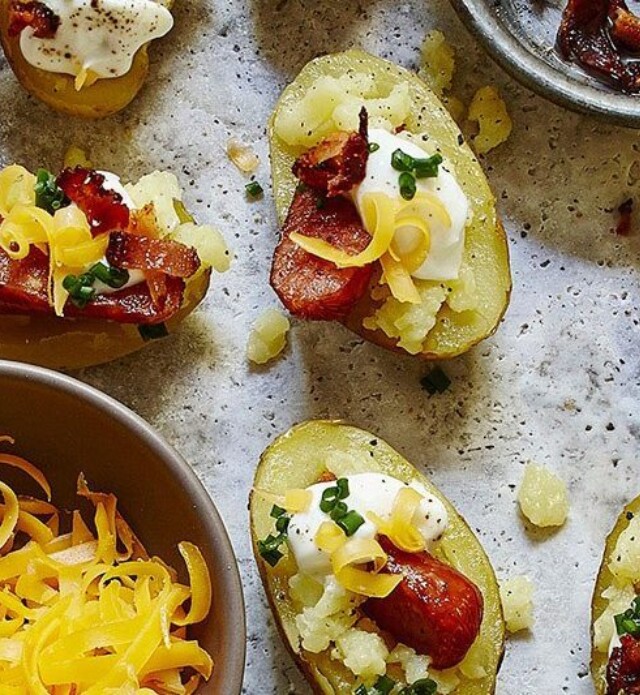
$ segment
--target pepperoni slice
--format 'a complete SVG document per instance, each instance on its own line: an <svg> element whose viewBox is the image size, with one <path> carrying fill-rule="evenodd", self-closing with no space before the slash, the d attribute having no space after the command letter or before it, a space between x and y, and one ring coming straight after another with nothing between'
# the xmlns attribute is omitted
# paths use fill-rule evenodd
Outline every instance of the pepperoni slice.
<svg viewBox="0 0 640 695"><path fill-rule="evenodd" d="M141 283L111 294L98 295L84 308L80 309L69 301L65 307L65 317L100 319L123 323L145 325L160 323L168 320L177 313L181 306L184 292L184 284L183 279L165 276L162 297L152 297L147 283ZM17 261L11 258L0 248L0 313L22 314L26 315L53 314L53 309L50 305L47 293L49 269L48 257L34 246L30 253L25 259Z"/></svg>
<svg viewBox="0 0 640 695"><path fill-rule="evenodd" d="M362 225L359 215L352 202L343 197L327 198L310 189L296 191L283 229L281 240L275 250L270 279L272 286L288 310L294 315L308 319L327 320L344 318L367 290L373 270L373 265L356 268L338 268L335 264L316 257L302 249L290 239L290 233L295 232L323 239L337 248L354 255L365 249L371 238Z"/></svg>
<svg viewBox="0 0 640 695"><path fill-rule="evenodd" d="M197 253L194 249L173 240L151 238L144 236L118 232L110 234L110 240L106 255L109 262L113 267L159 272L175 277L187 278L192 276L200 266L200 260Z"/></svg>
<svg viewBox="0 0 640 695"><path fill-rule="evenodd" d="M467 577L425 552L417 553L408 553L399 549L383 535L378 540L389 558L383 572L405 575L403 580L388 597L381 599L368 599L362 606L365 613L382 629L390 633L397 641L431 657L433 667L437 669L451 668L461 662L479 633L483 615L483 598L481 592Z"/></svg>
<svg viewBox="0 0 640 695"><path fill-rule="evenodd" d="M53 38L58 30L60 23L60 17L53 12L48 6L41 2L37 1L24 2L19 0L14 0L10 3L9 10L9 27L8 32L11 37L18 36L25 28L30 27L33 29L33 35L38 38Z"/></svg>
<svg viewBox="0 0 640 695"><path fill-rule="evenodd" d="M98 172L81 167L63 170L57 179L58 186L64 191L65 195L83 211L88 219L94 236L107 232L126 230L129 224L130 213L120 194L113 190L104 188L105 177Z"/></svg>

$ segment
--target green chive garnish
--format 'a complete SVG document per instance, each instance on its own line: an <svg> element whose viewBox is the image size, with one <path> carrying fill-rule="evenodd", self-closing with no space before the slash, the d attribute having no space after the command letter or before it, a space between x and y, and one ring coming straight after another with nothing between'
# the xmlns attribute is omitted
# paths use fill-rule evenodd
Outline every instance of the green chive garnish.
<svg viewBox="0 0 640 695"><path fill-rule="evenodd" d="M400 173L399 179L400 195L406 200L412 200L416 193L416 180L412 173L406 172Z"/></svg>
<svg viewBox="0 0 640 695"><path fill-rule="evenodd" d="M436 367L420 380L422 388L427 391L429 395L433 395L437 393L443 393L448 389L451 384L451 380L440 367Z"/></svg>
<svg viewBox="0 0 640 695"><path fill-rule="evenodd" d="M111 288L115 289L119 289L126 285L130 278L129 272L126 270L108 266L103 263L97 263L89 271L94 277Z"/></svg>
<svg viewBox="0 0 640 695"><path fill-rule="evenodd" d="M169 336L169 331L164 323L158 323L160 324L144 325L139 325L138 330L140 335L145 342L147 341L159 339Z"/></svg>
<svg viewBox="0 0 640 695"><path fill-rule="evenodd" d="M424 679L420 679L405 688L401 690L399 695L435 695L437 692L437 684L431 679L426 678Z"/></svg>
<svg viewBox="0 0 640 695"><path fill-rule="evenodd" d="M380 145L374 142L370 142L368 145L368 151L369 153L373 153L379 150L380 149Z"/></svg>
<svg viewBox="0 0 640 695"><path fill-rule="evenodd" d="M256 181L251 181L245 185L245 190L248 195L253 198L257 198L263 194L263 189L261 185Z"/></svg>
<svg viewBox="0 0 640 695"><path fill-rule="evenodd" d="M68 206L70 203L64 192L57 184L56 177L50 172L45 169L38 169L36 176L36 182L34 188L36 196L36 206L52 214L63 207Z"/></svg>
<svg viewBox="0 0 640 695"><path fill-rule="evenodd" d="M438 173L439 167L443 160L442 156L438 152L430 157L425 159L418 159L414 160L414 166L413 170L416 178L432 178L437 177Z"/></svg>
<svg viewBox="0 0 640 695"><path fill-rule="evenodd" d="M392 154L391 160L391 164L394 169L401 172L410 172L413 170L415 161L413 157L407 154L400 149L396 149Z"/></svg>
<svg viewBox="0 0 640 695"><path fill-rule="evenodd" d="M623 613L614 616L617 634L620 636L628 634L636 638L640 637L640 596L637 596L632 602L631 607Z"/></svg>
<svg viewBox="0 0 640 695"><path fill-rule="evenodd" d="M350 510L343 516L336 521L337 525L344 531L347 536L352 536L364 523L364 518L357 512L353 510Z"/></svg>
<svg viewBox="0 0 640 695"><path fill-rule="evenodd" d="M282 535L276 536L270 534L263 540L259 540L257 544L259 553L266 562L273 567L276 565L283 556L283 554L279 549L280 545L284 542L284 537Z"/></svg>
<svg viewBox="0 0 640 695"><path fill-rule="evenodd" d="M349 488L348 479L344 478L336 480L336 486L338 491L337 495L338 499L344 499L349 496Z"/></svg>

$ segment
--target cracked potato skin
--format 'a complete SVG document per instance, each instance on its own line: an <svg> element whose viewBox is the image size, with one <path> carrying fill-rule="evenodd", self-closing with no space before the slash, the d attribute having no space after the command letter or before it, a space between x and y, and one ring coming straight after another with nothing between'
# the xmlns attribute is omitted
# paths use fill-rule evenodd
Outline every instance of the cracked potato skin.
<svg viewBox="0 0 640 695"><path fill-rule="evenodd" d="M269 515L273 502L255 491L259 490L281 494L284 489L306 487L317 481L325 470L323 462L327 454L338 452L352 457L359 456L363 463L361 469L345 470L341 474L369 471L389 474L407 482L417 480L445 503L451 524L443 537L436 556L447 561L453 567L467 576L482 590L485 608L480 637L482 650L490 667L487 676L477 680L462 678L455 695L491 695L495 692L497 675L503 657L505 629L497 582L492 566L482 546L465 521L435 487L395 450L384 441L368 432L339 421L306 421L277 438L263 454L257 469L250 501L251 534L254 553L264 588L280 634L289 652L317 695L352 695L356 682L355 677L343 664L324 653L314 655L301 648L295 623L296 610L288 593L288 580L296 571L295 561L287 554L273 569L258 554L257 541L271 532L273 519Z"/></svg>
<svg viewBox="0 0 640 695"><path fill-rule="evenodd" d="M145 82L149 69L148 45L143 46L135 55L132 66L128 73L120 77L108 79L100 79L94 84L79 91L75 89L73 76L49 72L33 67L23 57L20 47L20 36L11 37L8 32L10 0L0 0L0 39L7 59L19 81L27 92L53 109L67 115L90 119L104 118L123 110L137 95ZM164 4L169 10L173 5L173 0L160 0L160 4Z"/></svg>
<svg viewBox="0 0 640 695"><path fill-rule="evenodd" d="M407 123L408 130L415 133L429 131L447 159L454 165L461 186L473 204L476 214L466 231L465 253L474 258L473 264L484 295L476 318L468 316L471 312L456 314L446 306L438 313L438 322L427 338L423 351L416 356L425 360L449 359L463 353L495 332L509 304L511 288L511 277L507 239L503 225L497 217L495 199L480 165L462 136L458 127L436 95L413 73L390 62L359 50L348 51L317 58L306 65L298 76L284 91L270 120L269 135L274 196L279 223L283 225L298 182L291 171L292 165L302 151L289 146L277 135L274 124L280 109L286 104L299 99L316 79L323 76L338 76L348 71L360 71L376 75L381 84L408 83L414 108ZM377 305L368 292L342 321L345 326L366 339L382 347L405 354L410 354L396 345L398 340L390 338L380 330L370 331L362 327L362 319L375 311ZM371 289L377 284L378 275L374 273Z"/></svg>

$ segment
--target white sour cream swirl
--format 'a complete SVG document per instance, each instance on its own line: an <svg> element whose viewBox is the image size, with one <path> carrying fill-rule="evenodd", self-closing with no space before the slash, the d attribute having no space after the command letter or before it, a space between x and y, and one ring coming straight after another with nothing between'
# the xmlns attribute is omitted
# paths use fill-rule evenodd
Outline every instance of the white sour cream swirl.
<svg viewBox="0 0 640 695"><path fill-rule="evenodd" d="M173 26L173 18L170 11L160 3L152 0L44 0L45 4L60 18L60 24L53 38L37 38L30 27L23 30L20 37L20 48L25 59L33 66L49 72L67 74L75 77L88 70L99 78L114 78L126 74L131 68L134 56L143 45L168 33Z"/></svg>
<svg viewBox="0 0 640 695"><path fill-rule="evenodd" d="M332 573L330 558L328 554L319 550L315 543L315 537L321 524L331 518L319 508L323 490L335 486L335 482L313 484L308 489L312 494L312 499L306 511L293 514L289 524L288 537L289 546L294 555L300 572L309 575L322 578ZM372 512L386 521L390 518L395 498L399 490L408 485L393 477L377 473L362 473L347 476L349 487L349 495L344 501L349 509L357 511L365 520L352 537L368 539L375 538L377 534L377 529L373 522L367 519L367 512ZM448 513L441 501L427 491L423 486L413 481L409 486L424 496L413 518L413 522L427 543L431 543L442 535L448 524Z"/></svg>

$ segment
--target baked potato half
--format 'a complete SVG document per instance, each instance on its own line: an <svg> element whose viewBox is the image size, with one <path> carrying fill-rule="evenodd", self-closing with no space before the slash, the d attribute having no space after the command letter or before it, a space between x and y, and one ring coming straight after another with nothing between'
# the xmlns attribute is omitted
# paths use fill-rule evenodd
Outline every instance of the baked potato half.
<svg viewBox="0 0 640 695"><path fill-rule="evenodd" d="M495 331L508 306L511 284L508 249L505 231L497 216L495 200L481 167L453 119L438 98L414 73L359 50L349 51L317 58L305 66L297 78L284 91L270 120L269 132L273 187L279 223L284 224L298 184L291 170L296 159L345 122L344 113L361 103L369 112L369 119L384 116L394 128L416 135L425 134L455 173L459 184L469 201L472 214L466 225L463 256L464 280L457 283L421 282L420 291L424 301L421 307L380 296L379 273L374 273L369 289L342 320L345 325L368 340L384 347L414 354L428 360L450 358L463 353ZM299 107L305 96L328 78L357 82L346 103L341 103L339 94L322 84L323 94L310 101L308 113ZM425 322L432 326L418 344L413 336L416 326L424 326ZM289 128L295 127L296 119L305 129L298 139L290 137ZM408 95L409 103L404 114L397 103ZM339 107L327 116L327 104Z"/></svg>
<svg viewBox="0 0 640 695"><path fill-rule="evenodd" d="M302 648L296 618L301 606L292 597L289 581L297 572L296 560L289 550L274 568L264 560L259 551L259 540L268 535L273 528L272 507L274 498L290 489L305 488L321 480L328 470L338 478L363 472L387 474L405 483L418 482L445 505L449 518L449 523L433 554L468 577L481 591L484 601L484 612L479 634L460 667L438 672L429 668L430 677L455 689L445 691L463 695L486 695L494 692L497 673L502 659L505 631L497 581L489 560L480 543L464 520L434 486L397 452L382 440L363 430L337 422L327 421L310 421L297 426L277 439L264 453L257 469L250 501L250 522L252 542L262 581L280 633L291 655L310 683L314 692L326 695L352 695L358 683L354 674L339 659L331 658L331 647L319 653L312 653Z"/></svg>
<svg viewBox="0 0 640 695"><path fill-rule="evenodd" d="M6 57L18 80L29 93L55 110L69 115L90 119L104 118L123 110L137 95L143 86L149 70L148 45L142 46L135 55L131 68L127 73L119 77L98 80L94 83L79 90L75 89L74 76L47 71L33 66L25 58L20 47L20 35L10 37L9 28L10 8L11 0L0 0L0 38ZM155 0L170 10L173 5L173 0Z"/></svg>
<svg viewBox="0 0 640 695"><path fill-rule="evenodd" d="M632 622L640 622L633 604L639 592L635 589L640 581L640 567L637 563L638 551L640 547L640 536L636 533L640 527L640 496L632 501L623 509L607 539L592 598L591 632L592 640L591 671L597 695L604 695L608 692L613 692L619 683L614 683L615 675L612 671L619 671L619 668L613 669L609 676L611 683L607 682L607 668L612 657L620 662L625 656L619 651L621 635L617 627L616 616L621 616L628 611L634 615L630 616ZM637 687L640 683L640 671L636 671L634 681L632 668L630 676ZM633 637L635 642L640 634L640 627Z"/></svg>
<svg viewBox="0 0 640 695"><path fill-rule="evenodd" d="M65 168L57 177L42 168L36 176L16 164L0 170L0 359L23 361L57 369L76 369L103 363L134 352L153 340L173 332L206 296L213 269L224 273L230 265L229 251L220 233L210 226L197 224L184 206L178 179L170 173L156 171L141 178L138 182L124 185L115 174L79 166Z"/></svg>

